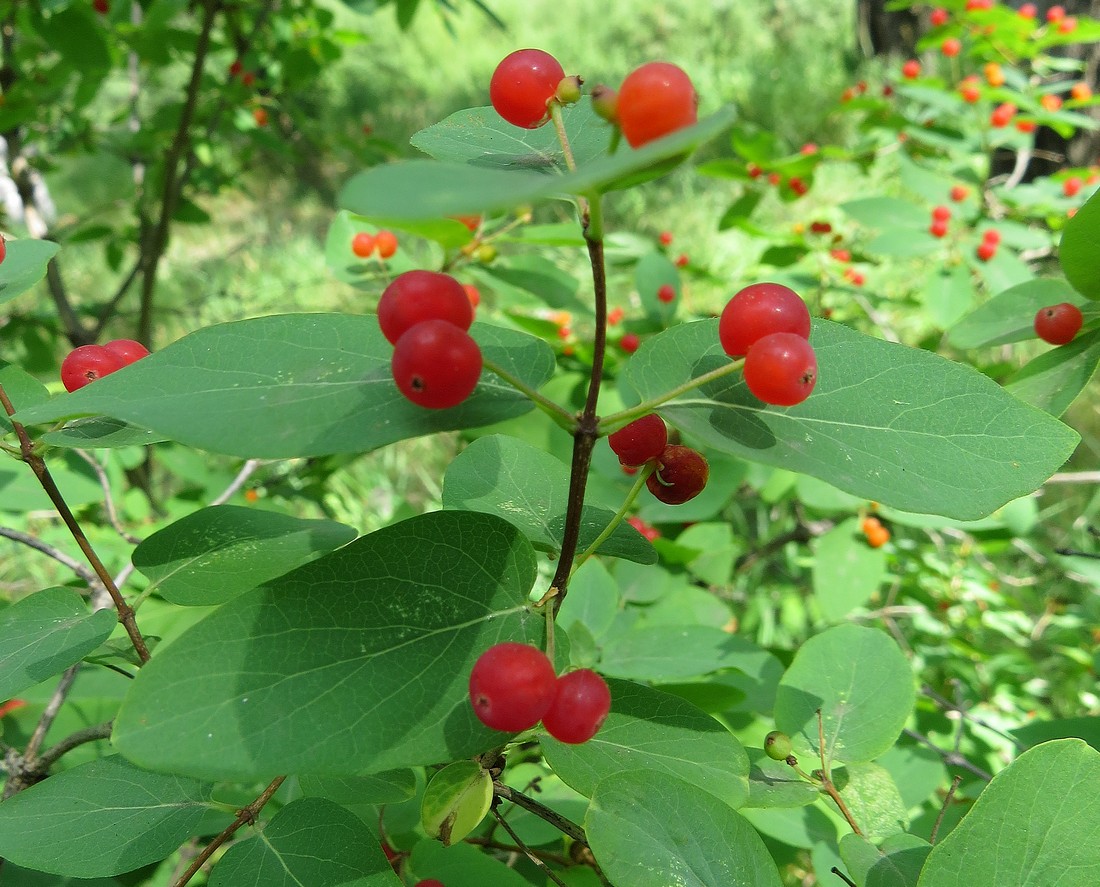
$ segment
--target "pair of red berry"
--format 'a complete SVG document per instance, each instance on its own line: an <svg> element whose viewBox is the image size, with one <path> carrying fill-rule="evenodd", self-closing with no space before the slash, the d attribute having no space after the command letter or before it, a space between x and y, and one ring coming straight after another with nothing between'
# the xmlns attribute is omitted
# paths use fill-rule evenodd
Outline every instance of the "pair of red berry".
<svg viewBox="0 0 1100 887"><path fill-rule="evenodd" d="M1072 341L1080 330L1083 324L1083 316L1081 310L1076 306L1070 303L1061 303L1056 305L1048 306L1041 308L1036 315L1034 322L1034 328L1037 335L1046 342L1056 345L1064 345Z"/></svg>
<svg viewBox="0 0 1100 887"><path fill-rule="evenodd" d="M469 696L476 715L483 724L495 730L516 733L529 729L541 721L549 734L560 741L575 744L586 742L596 734L610 710L611 693L604 679L589 669L576 670L558 677L550 660L543 652L533 646L505 641L486 650L475 663L469 678Z"/></svg>
<svg viewBox="0 0 1100 887"><path fill-rule="evenodd" d="M626 77L617 92L607 87L597 87L593 92L594 109L604 117L619 126L627 143L636 148L695 123L697 119L697 97L691 80L680 67L667 62L651 62L638 67ZM501 117L514 125L526 128L537 128L549 120L551 102L567 103L579 97L579 78L566 77L560 63L549 53L536 49L522 49L511 53L498 64L490 81L490 101Z"/></svg>
<svg viewBox="0 0 1100 887"><path fill-rule="evenodd" d="M365 231L357 233L352 240L351 247L352 251L357 257L366 259L376 252L381 259L387 259L393 256L396 252L398 245L397 237L391 231L383 229L374 234Z"/></svg>
<svg viewBox="0 0 1100 887"><path fill-rule="evenodd" d="M942 205L938 205L932 209L932 221L930 225L929 232L934 237L941 238L946 235L948 228L948 223L951 217L951 210L946 206Z"/></svg>
<svg viewBox="0 0 1100 887"><path fill-rule="evenodd" d="M62 363L60 373L62 382L67 391L72 392L102 377L118 370L148 355L149 351L139 342L127 339L119 339L100 345L93 344L80 346L68 354Z"/></svg>
<svg viewBox="0 0 1100 887"><path fill-rule="evenodd" d="M656 414L647 414L608 436L608 443L624 467L631 468L656 461L656 468L646 481L648 490L659 500L668 504L682 504L694 498L703 490L709 477L709 466L702 454L688 447L668 444L667 429L663 420Z"/></svg>
<svg viewBox="0 0 1100 887"><path fill-rule="evenodd" d="M473 321L474 312L471 300L463 286L448 274L414 269L399 275L384 290L378 306L378 321L383 334L395 346L390 368L397 387L407 399L425 408L440 409L456 406L466 399L476 387L483 365L481 349L467 332Z"/></svg>
<svg viewBox="0 0 1100 887"><path fill-rule="evenodd" d="M804 302L794 291L783 285L764 282L745 287L732 298L723 310L719 323L719 338L725 353L735 358L744 357L744 379L750 391L760 400L771 405L792 406L803 402L812 392L817 380L817 364L814 350L808 341L811 325L809 312Z"/></svg>
<svg viewBox="0 0 1100 887"><path fill-rule="evenodd" d="M996 255L1001 239L1000 233L995 229L989 229L984 232L982 240L976 249L976 257L983 262L991 260Z"/></svg>

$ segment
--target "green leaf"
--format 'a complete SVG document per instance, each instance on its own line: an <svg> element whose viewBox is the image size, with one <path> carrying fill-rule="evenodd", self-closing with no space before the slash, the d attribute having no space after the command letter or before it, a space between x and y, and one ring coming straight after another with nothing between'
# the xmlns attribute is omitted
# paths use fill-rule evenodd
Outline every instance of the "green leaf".
<svg viewBox="0 0 1100 887"><path fill-rule="evenodd" d="M840 850L849 874L861 887L916 887L922 866L931 850L931 844L916 836L903 834L891 836L883 842L880 849L865 838L854 834L847 834L841 839Z"/></svg>
<svg viewBox="0 0 1100 887"><path fill-rule="evenodd" d="M918 882L919 887L999 887L1010 884L1014 887L1064 887L1100 883L1100 754L1081 741L1069 739L1045 743L1023 753L1015 762L995 776L960 823L932 849Z"/></svg>
<svg viewBox="0 0 1100 887"><path fill-rule="evenodd" d="M775 761L768 757L763 749L750 747L746 749L750 761L749 784L749 798L745 806L751 808L799 807L813 803L821 795L816 787L798 776L785 761Z"/></svg>
<svg viewBox="0 0 1100 887"><path fill-rule="evenodd" d="M136 424L190 446L241 457L287 458L367 451L403 439L439 431L486 425L530 411L532 403L487 370L472 397L450 410L426 410L407 401L394 386L390 364L392 348L384 338L373 315L301 314L263 317L204 328L84 388L20 412L16 419L34 425L80 414L99 413ZM485 355L537 389L551 377L555 361L548 345L532 336L477 323L470 329Z"/></svg>
<svg viewBox="0 0 1100 887"><path fill-rule="evenodd" d="M881 233L870 240L865 247L866 252L877 255L893 257L912 257L926 255L940 250L943 246L942 241L923 231L915 231L898 228Z"/></svg>
<svg viewBox="0 0 1100 887"><path fill-rule="evenodd" d="M483 276L500 297L502 302L512 308L528 304L543 305L557 309L566 309L580 313L590 313L591 309L583 300L578 298L579 281L546 258L539 255L506 256L498 260L491 266L482 270Z"/></svg>
<svg viewBox="0 0 1100 887"><path fill-rule="evenodd" d="M1072 452L1079 436L1055 419L1014 399L981 373L931 353L874 339L833 323L816 320L811 337L820 369L816 390L803 404L787 409L766 407L750 394L738 372L725 376L661 405L662 416L708 447L823 478L844 491L905 510L969 519L984 516L1010 500L1032 491L1061 466ZM628 363L619 385L628 404L663 396L670 389L730 363L717 341L717 319L676 326L644 344Z"/></svg>
<svg viewBox="0 0 1100 887"><path fill-rule="evenodd" d="M59 673L80 660L108 638L117 624L117 614L111 608L89 613L88 604L74 590L63 588L50 588L35 593L0 611L0 699L4 700Z"/></svg>
<svg viewBox="0 0 1100 887"><path fill-rule="evenodd" d="M561 548L569 489L569 467L547 452L509 436L489 435L475 441L454 459L446 471L442 496L444 508L466 510L494 514L510 522L523 532L536 547L557 553ZM624 521L598 549L603 554L649 564L657 562L657 551L633 528ZM580 551L584 551L612 521L615 512L602 507L586 505L582 512Z"/></svg>
<svg viewBox="0 0 1100 887"><path fill-rule="evenodd" d="M375 834L357 816L335 803L321 798L302 798L283 807L255 837L234 844L216 864L210 876L209 887L236 887L246 884L280 887L398 887L400 882L382 851Z"/></svg>
<svg viewBox="0 0 1100 887"><path fill-rule="evenodd" d="M427 784L421 803L421 824L428 837L438 840L445 846L450 846L463 840L477 827L488 813L493 799L493 779L478 761L463 760L451 763L433 774Z"/></svg>
<svg viewBox="0 0 1100 887"><path fill-rule="evenodd" d="M825 620L838 622L853 609L866 603L871 597L885 578L886 554L882 548L873 548L868 545L859 531L859 520L854 518L841 523L817 539L814 545L813 576L813 590Z"/></svg>
<svg viewBox="0 0 1100 887"><path fill-rule="evenodd" d="M566 166L561 145L554 126L547 125L532 129L518 128L502 119L493 107L487 106L455 112L442 121L416 133L409 139L412 145L436 160L460 162L482 167L566 172ZM580 102L562 109L564 123L576 164L583 167L607 151L612 128L592 110L590 97L583 97Z"/></svg>
<svg viewBox="0 0 1100 887"><path fill-rule="evenodd" d="M1092 716L1039 721L1035 721L1011 730L1012 735L1030 747L1053 739L1072 738L1082 739L1095 749L1100 752L1100 716Z"/></svg>
<svg viewBox="0 0 1100 887"><path fill-rule="evenodd" d="M1035 339L1034 321L1036 313L1044 306L1067 302L1082 306L1088 304L1062 278L1030 280L1002 291L968 315L951 328L948 338L955 347L965 349L1006 344Z"/></svg>
<svg viewBox="0 0 1100 887"><path fill-rule="evenodd" d="M6 245L6 257L0 265L0 304L10 301L32 287L45 276L48 264L59 249L58 244L48 241L31 239L9 240Z"/></svg>
<svg viewBox="0 0 1100 887"><path fill-rule="evenodd" d="M489 515L447 511L431 513L382 529L226 603L155 656L138 674L115 722L115 746L133 760L151 768L234 779L263 778L286 772L328 775L357 775L472 756L502 742L505 736L482 726L469 706L467 680L474 662L486 648L504 640L541 644L544 620L531 614L526 601L536 575L535 555L528 542L508 523Z"/></svg>
<svg viewBox="0 0 1100 887"><path fill-rule="evenodd" d="M883 753L894 744L915 704L914 678L905 656L890 637L879 630L853 625L840 625L813 637L800 647L779 685L775 707L775 727L791 735L798 757L819 758L818 709L823 715L826 761L848 764L869 761Z"/></svg>
<svg viewBox="0 0 1100 887"><path fill-rule="evenodd" d="M395 804L408 800L416 793L416 777L414 771L407 769L395 769L366 776L352 777L330 777L311 775L298 776L299 785L304 795L322 797L343 805Z"/></svg>
<svg viewBox="0 0 1100 887"><path fill-rule="evenodd" d="M1059 258L1066 277L1077 292L1089 299L1100 299L1100 270L1095 259L1100 246L1100 192L1095 192L1066 224L1059 249Z"/></svg>
<svg viewBox="0 0 1100 887"><path fill-rule="evenodd" d="M899 790L889 772L877 763L851 764L833 771L832 778L855 821L868 838L875 840L904 832L908 825L908 817Z"/></svg>
<svg viewBox="0 0 1100 887"><path fill-rule="evenodd" d="M746 652L747 641L716 628L701 626L659 625L634 629L615 636L604 648L600 669L608 675L635 680L670 681L707 674L723 668L737 666L736 655Z"/></svg>
<svg viewBox="0 0 1100 887"><path fill-rule="evenodd" d="M540 737L547 762L565 783L585 796L591 797L601 781L617 773L647 771L675 776L704 790L736 809L745 803L749 794L749 760L739 741L720 724L695 706L679 697L630 682L613 680L609 684L612 694L612 709L600 731L587 743L572 745L560 742L547 735Z"/></svg>
<svg viewBox="0 0 1100 887"><path fill-rule="evenodd" d="M187 839L210 808L211 786L184 777L154 774L138 768L118 756L108 756L54 775L0 804L0 855L19 865L54 874L87 877L100 877L126 872L166 857Z"/></svg>
<svg viewBox="0 0 1100 887"><path fill-rule="evenodd" d="M341 206L368 217L405 218L436 218L509 209L521 204L625 187L665 174L681 162L695 148L713 138L730 125L735 117L732 108L726 108L696 124L634 150L622 145L615 155L604 157L565 175L548 175L520 170L504 170L451 162L416 160L378 166L354 176L344 187L338 200Z"/></svg>
<svg viewBox="0 0 1100 887"><path fill-rule="evenodd" d="M422 879L435 878L448 887L523 887L531 887L531 882L501 861L490 856L472 845L461 843L448 848L435 841L425 840L415 844L405 872L416 880L410 883L417 883Z"/></svg>
<svg viewBox="0 0 1100 887"><path fill-rule="evenodd" d="M890 197L871 197L848 202L841 205L840 209L856 221L869 227L889 229L900 227L926 229L930 223L927 209L907 201Z"/></svg>
<svg viewBox="0 0 1100 887"><path fill-rule="evenodd" d="M758 834L744 818L709 793L674 776L650 771L626 771L609 776L598 785L584 824L595 857L612 883L640 887L715 887L722 884L743 887L779 887L781 882L776 865Z"/></svg>
<svg viewBox="0 0 1100 887"><path fill-rule="evenodd" d="M134 566L151 581L151 585L163 597L173 603L188 606L207 606L222 603L350 542L358 535L353 528L332 521L301 519L273 512L232 505L222 505L201 509L152 534L137 546L132 555Z"/></svg>
<svg viewBox="0 0 1100 887"><path fill-rule="evenodd" d="M59 430L47 432L39 437L42 442L52 446L75 448L115 448L150 445L167 439L146 429L116 419L104 417L88 417L69 421Z"/></svg>
<svg viewBox="0 0 1100 887"><path fill-rule="evenodd" d="M0 383L16 410L49 401L49 391L36 379L18 366L0 360ZM5 410L0 410L0 432L13 432L13 426ZM0 265L0 271L5 266Z"/></svg>
<svg viewBox="0 0 1100 887"><path fill-rule="evenodd" d="M971 309L974 298L974 287L969 271L965 265L959 265L949 271L945 269L930 276L921 290L921 298L925 308L933 322L942 329L949 329L955 324Z"/></svg>
<svg viewBox="0 0 1100 887"><path fill-rule="evenodd" d="M635 288L638 293L645 315L663 326L667 326L676 312L681 294L681 284L679 272L676 267L664 254L657 252L649 252L640 257L635 269ZM664 285L672 286L676 297L672 302L662 302L658 297L659 289Z"/></svg>
<svg viewBox="0 0 1100 887"><path fill-rule="evenodd" d="M1100 331L1095 329L1065 345L1057 347L1037 357L1011 375L1005 382L1005 389L1023 401L1056 416L1061 415L1087 386L1100 362Z"/></svg>

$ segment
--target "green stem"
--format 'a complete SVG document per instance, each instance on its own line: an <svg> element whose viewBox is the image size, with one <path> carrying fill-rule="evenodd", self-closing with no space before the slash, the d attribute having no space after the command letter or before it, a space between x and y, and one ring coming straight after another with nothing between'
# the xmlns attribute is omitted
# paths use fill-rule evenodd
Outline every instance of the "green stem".
<svg viewBox="0 0 1100 887"><path fill-rule="evenodd" d="M743 359L739 359L690 380L663 394L632 407L604 417L599 422L599 434L609 434L628 424L635 419L650 413L657 407L686 393L741 369L743 365Z"/></svg>
<svg viewBox="0 0 1100 887"><path fill-rule="evenodd" d="M576 418L563 407L539 392L489 359L483 359L483 366L492 372L533 401L537 406L545 412L560 426L571 433L576 429Z"/></svg>
<svg viewBox="0 0 1100 887"><path fill-rule="evenodd" d="M576 164L575 160L564 124L562 113L562 105L556 101L552 101L549 106L552 121L554 125L556 133L563 150L563 154L566 166L571 171L576 171Z"/></svg>
<svg viewBox="0 0 1100 887"><path fill-rule="evenodd" d="M570 574L570 579L584 562L592 556L604 542L608 539L624 518L651 474L655 471L656 461L650 461L639 472L636 480L619 510L600 534L580 556L576 558Z"/></svg>

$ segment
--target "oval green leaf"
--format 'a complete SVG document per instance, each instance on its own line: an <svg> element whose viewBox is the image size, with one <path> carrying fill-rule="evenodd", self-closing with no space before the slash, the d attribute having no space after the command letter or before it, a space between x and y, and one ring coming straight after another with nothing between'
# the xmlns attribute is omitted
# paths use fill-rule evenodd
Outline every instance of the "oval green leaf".
<svg viewBox="0 0 1100 887"><path fill-rule="evenodd" d="M22 294L44 278L49 262L59 250L59 245L51 241L31 239L8 240L6 247L6 257L0 265L0 305Z"/></svg>
<svg viewBox="0 0 1100 887"><path fill-rule="evenodd" d="M859 520L851 519L841 523L817 539L814 545L813 575L813 590L824 618L829 621L839 621L855 608L866 603L885 578L886 554L883 549L870 547L859 531Z"/></svg>
<svg viewBox="0 0 1100 887"><path fill-rule="evenodd" d="M1100 299L1100 267L1095 260L1100 247L1100 193L1094 193L1066 224L1059 249L1059 257L1067 279L1081 295L1093 300Z"/></svg>

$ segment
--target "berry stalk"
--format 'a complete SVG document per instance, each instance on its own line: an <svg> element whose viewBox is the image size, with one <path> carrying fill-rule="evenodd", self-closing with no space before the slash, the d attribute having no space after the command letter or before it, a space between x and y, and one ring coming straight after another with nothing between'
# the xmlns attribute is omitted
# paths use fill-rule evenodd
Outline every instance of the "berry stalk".
<svg viewBox="0 0 1100 887"><path fill-rule="evenodd" d="M583 563L590 558L609 537L625 518L638 495L655 469L657 464L655 461L649 461L638 473L634 483L620 508L601 533L588 547L583 553L576 558L570 573L570 579Z"/></svg>

